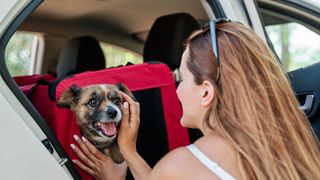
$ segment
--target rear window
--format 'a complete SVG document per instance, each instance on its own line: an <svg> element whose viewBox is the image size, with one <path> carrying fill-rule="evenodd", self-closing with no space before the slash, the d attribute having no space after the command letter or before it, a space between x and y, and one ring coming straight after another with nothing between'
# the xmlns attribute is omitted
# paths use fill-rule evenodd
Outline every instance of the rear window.
<svg viewBox="0 0 320 180"><path fill-rule="evenodd" d="M5 50L5 61L9 72L10 72L11 76L15 76L30 75L34 73L34 69L37 50L39 39L38 35L34 33L25 32L17 31L11 38L7 45L6 49Z"/></svg>
<svg viewBox="0 0 320 180"><path fill-rule="evenodd" d="M115 46L104 42L100 42L100 45L102 49L106 59L106 67L115 67L121 65L125 65L128 63L136 64L143 63L143 59L142 56L134 52L127 49Z"/></svg>

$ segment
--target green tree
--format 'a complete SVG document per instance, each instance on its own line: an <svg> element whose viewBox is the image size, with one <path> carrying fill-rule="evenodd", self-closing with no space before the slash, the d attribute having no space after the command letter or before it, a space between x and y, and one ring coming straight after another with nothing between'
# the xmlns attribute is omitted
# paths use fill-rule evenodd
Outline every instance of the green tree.
<svg viewBox="0 0 320 180"><path fill-rule="evenodd" d="M11 75L14 76L26 75L29 74L29 69L31 64L32 50L33 44L36 37L36 35L28 33L18 32L16 32L12 37L7 45L5 52L5 59L7 67Z"/></svg>
<svg viewBox="0 0 320 180"><path fill-rule="evenodd" d="M135 64L142 63L143 61L142 57L139 55L123 48L118 47L105 43L100 43L106 59L106 63L107 67L113 67L121 65L125 65L130 62L130 63Z"/></svg>
<svg viewBox="0 0 320 180"><path fill-rule="evenodd" d="M287 24L283 24L281 25L280 26L281 47L281 57L282 65L284 70L287 71L290 65L291 59L290 53L289 50L289 44L290 44L289 40L290 34L289 25Z"/></svg>

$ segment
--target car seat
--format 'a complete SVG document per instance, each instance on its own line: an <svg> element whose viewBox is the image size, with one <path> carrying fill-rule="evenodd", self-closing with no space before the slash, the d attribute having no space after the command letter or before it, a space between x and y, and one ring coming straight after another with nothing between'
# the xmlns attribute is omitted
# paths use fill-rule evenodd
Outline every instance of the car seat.
<svg viewBox="0 0 320 180"><path fill-rule="evenodd" d="M93 37L89 36L83 36L74 38L68 41L66 45L63 49L60 55L58 63L57 74L58 78L62 78L68 75L92 70L98 70L106 68L106 63L103 52L100 46L98 41ZM18 76L13 78L24 94L28 96L32 93L29 92L32 91L39 85L46 85L47 83L56 79L53 75L49 74L42 75Z"/></svg>
<svg viewBox="0 0 320 180"><path fill-rule="evenodd" d="M184 13L179 13L175 14L162 16L156 19L149 32L145 45L143 55L144 62L153 61L159 61L165 63L173 71L180 66L181 58L182 54L184 50L183 46L184 42L192 32L200 28L200 26L195 18L193 18L190 14Z"/></svg>
<svg viewBox="0 0 320 180"><path fill-rule="evenodd" d="M98 41L92 36L83 36L77 37L72 39L68 41L66 45L63 49L61 53L58 61L57 70L57 77L62 78L68 75L82 72L87 71L91 71L98 70L106 68L106 61L102 50L100 46Z"/></svg>
<svg viewBox="0 0 320 180"><path fill-rule="evenodd" d="M63 91L74 84L81 86L96 84L114 84L120 82L126 85L133 92L135 97L140 104L141 120L137 143L137 149L139 153L147 162L150 166L154 166L158 160L162 157L169 151L177 147L189 144L189 139L187 130L180 125L180 120L182 112L176 93L175 82L169 68L164 63L152 63L148 63L112 68L98 71L81 73L65 79L56 84L51 86L50 96L53 100L59 97ZM58 139L71 159L78 158L74 153L70 147L70 143L76 143L73 139L73 134L81 135L74 114L69 109L59 109L57 106L54 111L55 115L54 123L50 125L55 131ZM93 178L79 169L79 171L83 179Z"/></svg>
<svg viewBox="0 0 320 180"><path fill-rule="evenodd" d="M179 67L181 62L181 58L184 50L183 45L186 39L190 36L193 31L200 29L200 25L198 23L196 19L189 14L185 13L178 13L174 14L162 16L155 20L149 33L145 44L143 56L145 62L152 61L159 61L164 63L170 67L171 71L179 72L177 70ZM202 135L200 131L193 129L189 129L190 142L193 142L197 139ZM180 80L180 76L175 73L172 73L175 75L176 85L178 85Z"/></svg>
<svg viewBox="0 0 320 180"><path fill-rule="evenodd" d="M38 85L43 84L47 84L44 82L49 82L54 80L55 78L53 75L49 74L39 75L41 74L34 74L36 75L19 76L13 77L14 80L19 87L25 95L29 95L32 88L36 87Z"/></svg>

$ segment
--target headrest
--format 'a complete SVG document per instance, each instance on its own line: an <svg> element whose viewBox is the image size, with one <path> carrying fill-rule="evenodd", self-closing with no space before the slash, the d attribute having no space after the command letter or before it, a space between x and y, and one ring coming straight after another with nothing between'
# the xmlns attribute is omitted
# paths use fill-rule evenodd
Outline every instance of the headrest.
<svg viewBox="0 0 320 180"><path fill-rule="evenodd" d="M58 78L66 77L64 76L68 75L78 73L86 71L90 71L104 69L106 66L104 55L98 41L94 37L88 36L84 36L78 37L72 39L68 41L61 54L60 55L57 68L57 74Z"/></svg>
<svg viewBox="0 0 320 180"><path fill-rule="evenodd" d="M179 13L177 14L167 15L158 18L154 23L148 35L145 45L144 50L144 54L143 54L145 62L150 61L159 61L164 63L169 66L171 70L174 70L180 66L181 58L183 51L183 44L187 37L195 30L199 29L200 27L197 21L190 15L186 13Z"/></svg>

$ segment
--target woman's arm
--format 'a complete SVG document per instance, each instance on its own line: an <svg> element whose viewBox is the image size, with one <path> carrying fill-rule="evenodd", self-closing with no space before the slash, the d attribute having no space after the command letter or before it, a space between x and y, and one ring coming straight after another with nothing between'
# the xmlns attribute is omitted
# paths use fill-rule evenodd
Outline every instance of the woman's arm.
<svg viewBox="0 0 320 180"><path fill-rule="evenodd" d="M123 104L124 108L123 117L119 133L118 142L120 151L128 165L131 172L135 179L140 180L148 179L151 171L150 167L145 161L138 153L136 149L136 143L137 137L140 121L140 108L138 103L134 101L126 94L122 93L122 96L126 102Z"/></svg>
<svg viewBox="0 0 320 180"><path fill-rule="evenodd" d="M151 168L141 156L136 152L135 153L128 155L124 155L125 160L128 165L131 172L134 178L134 179L139 180L144 180L148 179L152 169Z"/></svg>

